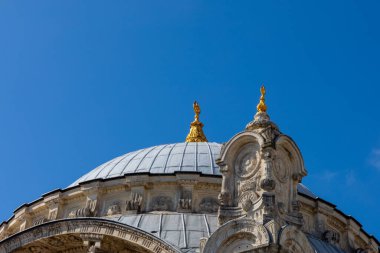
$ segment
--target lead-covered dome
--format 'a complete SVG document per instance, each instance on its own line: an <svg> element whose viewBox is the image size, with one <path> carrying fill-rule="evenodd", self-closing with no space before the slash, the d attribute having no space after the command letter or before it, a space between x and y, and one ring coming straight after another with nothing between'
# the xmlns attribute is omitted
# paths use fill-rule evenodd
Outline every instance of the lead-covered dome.
<svg viewBox="0 0 380 253"><path fill-rule="evenodd" d="M187 142L185 143L179 143L155 146L131 152L115 158L99 166L81 177L68 187L71 187L83 182L96 179L104 179L113 178L133 173L146 173L165 174L183 171L188 172L198 172L211 175L220 175L219 169L214 160L219 157L221 146L221 144L213 142Z"/></svg>

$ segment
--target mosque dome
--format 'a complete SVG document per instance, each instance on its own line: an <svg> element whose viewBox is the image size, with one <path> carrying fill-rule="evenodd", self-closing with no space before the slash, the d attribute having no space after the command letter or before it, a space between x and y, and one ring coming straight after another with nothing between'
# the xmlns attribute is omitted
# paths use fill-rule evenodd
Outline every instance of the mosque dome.
<svg viewBox="0 0 380 253"><path fill-rule="evenodd" d="M169 174L177 172L198 172L204 175L208 175L221 176L220 170L215 161L219 156L222 144L211 142L186 142L184 143L178 143L154 146L127 153L102 164L84 175L70 185L69 187L73 187L81 183L99 179L110 179L124 176L130 174L146 173L159 174ZM297 187L298 192L313 198L317 198L317 196L304 185L300 183Z"/></svg>
<svg viewBox="0 0 380 253"><path fill-rule="evenodd" d="M247 125L245 130L237 134L224 144L208 141L202 129L203 125L199 120L200 108L196 101L193 105L195 115L185 142L154 146L127 153L102 164L79 178L66 188L48 192L38 199L17 208L11 218L0 225L0 253L51 252L106 253L231 253L255 252L308 253L378 253L379 242L364 231L356 220L340 211L332 204L318 197L300 182L307 173L300 150L291 138L281 133L276 125L270 121L265 102L265 88L262 87L260 100L254 120Z"/></svg>
<svg viewBox="0 0 380 253"><path fill-rule="evenodd" d="M108 179L123 176L127 174L143 173L166 174L177 172L197 172L208 175L221 175L215 161L219 156L220 150L222 145L214 142L186 142L155 146L131 152L115 158L97 167L81 177L68 187L71 187L84 182L96 179Z"/></svg>

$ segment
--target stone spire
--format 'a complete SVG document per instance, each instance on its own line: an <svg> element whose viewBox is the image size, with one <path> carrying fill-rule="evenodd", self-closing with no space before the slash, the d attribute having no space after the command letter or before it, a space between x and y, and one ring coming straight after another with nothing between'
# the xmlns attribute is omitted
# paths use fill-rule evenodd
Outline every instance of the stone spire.
<svg viewBox="0 0 380 253"><path fill-rule="evenodd" d="M193 103L193 107L195 115L194 120L191 124L190 127L190 131L186 138L186 142L207 142L207 139L203 132L203 123L199 121L199 115L201 111L198 103L196 101Z"/></svg>

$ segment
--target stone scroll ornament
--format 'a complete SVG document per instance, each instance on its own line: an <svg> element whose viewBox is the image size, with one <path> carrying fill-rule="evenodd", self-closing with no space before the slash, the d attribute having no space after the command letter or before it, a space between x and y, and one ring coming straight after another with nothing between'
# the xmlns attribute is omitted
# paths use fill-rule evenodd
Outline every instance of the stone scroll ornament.
<svg viewBox="0 0 380 253"><path fill-rule="evenodd" d="M97 200L89 200L91 199L87 200L86 205L85 207L76 209L71 211L68 216L69 218L84 217L91 217L95 216L95 213L97 205Z"/></svg>
<svg viewBox="0 0 380 253"><path fill-rule="evenodd" d="M281 133L275 123L271 122L266 110L265 99L265 88L262 87L260 100L254 120L247 125L245 131L239 133L223 145L217 164L219 165L222 176L222 186L219 196L220 206L218 214L220 229L231 222L243 217L249 219L259 224L271 224L271 230L276 234L286 224L292 224L300 228L303 222L297 198L297 185L307 173L304 167L302 156L297 146L291 138ZM274 234L271 238L277 238Z"/></svg>

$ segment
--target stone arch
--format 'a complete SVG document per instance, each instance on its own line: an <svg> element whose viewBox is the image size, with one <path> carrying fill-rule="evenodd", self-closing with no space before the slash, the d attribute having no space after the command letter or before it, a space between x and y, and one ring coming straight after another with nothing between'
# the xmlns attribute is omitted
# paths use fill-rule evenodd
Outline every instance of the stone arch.
<svg viewBox="0 0 380 253"><path fill-rule="evenodd" d="M249 250L268 246L271 240L268 232L266 228L262 225L257 223L250 219L246 218L242 218L240 219L232 220L226 223L222 226L217 229L210 237L207 241L203 249L203 253L215 253L236 252L240 252L236 250Z"/></svg>
<svg viewBox="0 0 380 253"><path fill-rule="evenodd" d="M221 150L220 155L220 161L222 162L226 160L231 157L234 157L239 150L240 147L248 143L253 142L258 142L259 145L262 146L264 142L264 139L259 134L252 132L241 132L232 137L228 142L224 144Z"/></svg>
<svg viewBox="0 0 380 253"><path fill-rule="evenodd" d="M314 251L307 238L305 234L299 229L295 226L291 225L286 225L280 230L279 235L279 244L282 250L283 251L289 253L314 253Z"/></svg>
<svg viewBox="0 0 380 253"><path fill-rule="evenodd" d="M256 133L252 132L243 132L236 135L227 142L222 148L220 155L220 159L217 160L217 164L220 166L220 170L223 176L221 193L219 199L222 206L227 207L238 207L239 198L238 194L238 178L245 180L252 179L254 175L260 167L261 157L261 148L264 142L263 137ZM240 166L237 163L240 158L242 164L245 161L250 162L254 161L254 165L249 165L247 168L240 170L244 166Z"/></svg>
<svg viewBox="0 0 380 253"><path fill-rule="evenodd" d="M104 236L126 241L148 252L157 253L177 253L181 252L178 248L142 230L115 221L98 218L76 218L74 219L67 219L54 221L42 224L28 229L14 235L0 242L0 253L8 253L23 247L38 240L67 235L78 236L82 235L95 237Z"/></svg>
<svg viewBox="0 0 380 253"><path fill-rule="evenodd" d="M303 177L307 175L307 172L304 166L304 163L302 155L298 147L294 141L288 136L284 135L281 135L277 137L275 141L276 149L284 150L288 152L288 157L294 168L294 172L299 174L299 176Z"/></svg>
<svg viewBox="0 0 380 253"><path fill-rule="evenodd" d="M275 140L275 158L273 161L272 167L273 175L276 181L276 185L275 192L277 200L282 202L281 212L289 213L298 213L300 208L297 199L297 186L301 181L303 177L307 175L302 155L296 143L289 137L285 135L280 135ZM301 224L301 220L292 218L290 219L297 224ZM294 217L298 215L290 215Z"/></svg>

